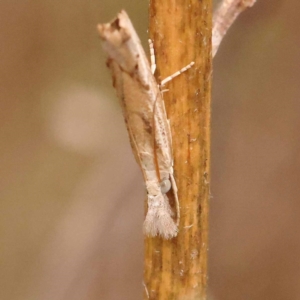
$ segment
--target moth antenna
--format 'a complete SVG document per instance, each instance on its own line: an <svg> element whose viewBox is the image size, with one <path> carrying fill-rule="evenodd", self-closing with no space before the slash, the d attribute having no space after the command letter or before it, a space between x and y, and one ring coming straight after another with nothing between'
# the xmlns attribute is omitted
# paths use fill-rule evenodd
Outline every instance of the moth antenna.
<svg viewBox="0 0 300 300"><path fill-rule="evenodd" d="M154 75L156 68L155 54L153 42L151 39L148 39L150 54L151 71L151 73Z"/></svg>
<svg viewBox="0 0 300 300"><path fill-rule="evenodd" d="M163 86L168 82L170 81L184 72L191 68L191 67L196 63L192 62L191 63L184 67L178 71L167 77L163 80L162 80L160 85Z"/></svg>

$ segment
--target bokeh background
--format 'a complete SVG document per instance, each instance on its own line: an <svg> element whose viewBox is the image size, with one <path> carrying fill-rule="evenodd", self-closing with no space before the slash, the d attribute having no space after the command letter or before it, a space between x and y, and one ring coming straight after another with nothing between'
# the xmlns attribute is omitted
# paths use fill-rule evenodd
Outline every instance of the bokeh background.
<svg viewBox="0 0 300 300"><path fill-rule="evenodd" d="M130 300L142 298L143 237L142 232L144 188L140 172L132 155L119 106L96 31L96 23L109 21L122 7L127 10L146 48L148 1L68 0L21 1L1 0L0 8L0 192L0 300ZM212 127L212 161L209 264L209 299L231 300L300 299L300 217L300 143L299 139L300 53L299 17L300 1L258 0L257 4L240 16L226 37L214 61Z"/></svg>

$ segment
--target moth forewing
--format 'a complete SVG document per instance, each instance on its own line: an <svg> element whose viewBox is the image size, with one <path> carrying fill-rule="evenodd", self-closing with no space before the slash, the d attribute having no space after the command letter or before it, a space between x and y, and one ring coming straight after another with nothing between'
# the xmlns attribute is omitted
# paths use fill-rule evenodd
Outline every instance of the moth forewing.
<svg viewBox="0 0 300 300"><path fill-rule="evenodd" d="M176 225L179 226L180 216L180 211L179 202L176 183L173 173L173 162L172 143L172 139L170 125L166 112L164 102L161 96L160 100L162 101L157 101L154 112L154 119L156 138L155 140L157 145L156 150L157 161L159 162L159 169L161 182L161 186L166 185L172 187L173 192L175 200L176 208ZM164 189L164 193L168 192L168 189Z"/></svg>
<svg viewBox="0 0 300 300"><path fill-rule="evenodd" d="M177 235L177 226L172 217L172 211L165 191L162 193L161 184L162 180L171 180L173 190L177 199L177 191L175 181L172 172L172 154L170 138L170 131L162 97L157 83L151 71L150 66L138 37L125 11L118 14L117 18L110 23L98 25L98 29L104 49L108 55L108 66L111 70L114 84L117 94L121 101L123 113L131 143L132 149L139 164L142 170L147 191L148 205L148 210L145 218L144 227L144 231L146 235L154 236L159 235L167 239L171 238Z"/></svg>

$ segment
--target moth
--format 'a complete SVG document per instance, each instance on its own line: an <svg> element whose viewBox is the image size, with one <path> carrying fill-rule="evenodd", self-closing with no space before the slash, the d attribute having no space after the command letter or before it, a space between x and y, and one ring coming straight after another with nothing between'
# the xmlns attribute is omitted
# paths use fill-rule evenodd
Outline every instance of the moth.
<svg viewBox="0 0 300 300"><path fill-rule="evenodd" d="M121 101L122 109L132 149L136 159L142 171L147 191L147 211L143 228L144 233L149 236L160 236L167 239L177 236L180 217L180 210L176 184L173 172L173 161L171 132L162 95L162 86L176 76L191 67L193 63L163 80L159 86L153 75L156 69L153 46L150 41L151 66L147 58L137 34L128 16L125 11L121 11L114 20L109 23L98 25L98 30L104 51L108 54L107 65L112 72L113 84ZM176 215L172 211L167 194L168 190L172 190L175 199Z"/></svg>

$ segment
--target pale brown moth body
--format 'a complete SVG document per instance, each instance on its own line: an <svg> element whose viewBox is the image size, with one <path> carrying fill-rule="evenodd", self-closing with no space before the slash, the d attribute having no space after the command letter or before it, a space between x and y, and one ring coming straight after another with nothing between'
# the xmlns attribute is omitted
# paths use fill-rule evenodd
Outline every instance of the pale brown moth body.
<svg viewBox="0 0 300 300"><path fill-rule="evenodd" d="M112 72L113 84L121 101L125 120L133 152L137 161L141 168L146 186L148 209L144 223L144 234L151 236L159 235L165 239L169 239L177 235L180 212L176 185L173 173L173 161L170 129L165 109L161 91L153 75L156 66L150 65L137 35L130 20L125 11L121 11L115 20L109 23L97 25L103 47L108 56L107 65ZM172 188L176 204L176 223L173 218L173 214L166 193Z"/></svg>

